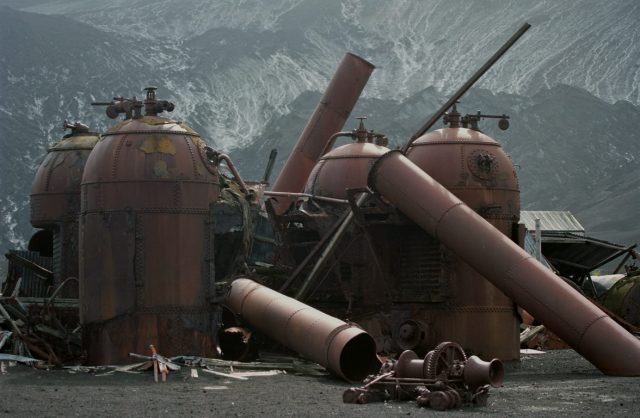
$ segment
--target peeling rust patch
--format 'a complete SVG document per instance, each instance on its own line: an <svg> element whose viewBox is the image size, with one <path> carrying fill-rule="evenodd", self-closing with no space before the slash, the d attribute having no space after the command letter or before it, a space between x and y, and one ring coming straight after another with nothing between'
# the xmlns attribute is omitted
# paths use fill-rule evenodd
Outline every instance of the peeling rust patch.
<svg viewBox="0 0 640 418"><path fill-rule="evenodd" d="M158 153L174 155L176 154L176 149L171 138L165 135L149 135L142 143L138 148L140 150L147 154L154 153Z"/></svg>
<svg viewBox="0 0 640 418"><path fill-rule="evenodd" d="M168 178L169 174L166 161L160 160L154 164L154 174L158 177L164 178Z"/></svg>

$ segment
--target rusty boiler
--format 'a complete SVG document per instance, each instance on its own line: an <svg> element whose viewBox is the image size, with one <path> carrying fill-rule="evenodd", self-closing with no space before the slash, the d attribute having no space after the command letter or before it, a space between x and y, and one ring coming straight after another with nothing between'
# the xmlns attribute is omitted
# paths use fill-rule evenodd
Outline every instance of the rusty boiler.
<svg viewBox="0 0 640 418"><path fill-rule="evenodd" d="M52 257L53 289L60 288L57 295L61 297L78 298L78 243L79 239L78 218L80 211L80 193L83 171L88 157L99 138L98 134L89 131L88 127L80 123L71 124L65 120L64 128L72 131L61 140L50 147L46 156L38 168L32 184L30 202L32 227L41 228L30 239L29 250L37 252L44 256ZM30 296L48 296L46 288L39 291L31 287L26 291L31 292Z"/></svg>
<svg viewBox="0 0 640 418"><path fill-rule="evenodd" d="M133 99L116 98L112 103L93 103L107 106L107 115L112 118L125 113L126 119L112 127L103 135L88 159L82 180L82 210L80 218L80 314L84 332L84 342L90 364L114 364L130 362L129 352L148 353L150 343L166 355L189 354L212 357L216 354L215 330L217 322L212 305L214 293L213 238L208 227L210 204L218 198L220 191L217 165L212 163L209 149L199 135L185 124L157 115L162 112L173 110L173 104L156 98L154 87L149 87L144 102Z"/></svg>
<svg viewBox="0 0 640 418"><path fill-rule="evenodd" d="M388 151L385 135L366 130L362 120L357 130L337 133L326 141L325 151L309 177L305 190L306 195L335 199L335 203L312 198L301 204L298 210L290 212L290 218L303 221L284 229L294 258L299 264L305 261L302 256L314 248L300 249L301 244L311 242L326 249L300 273L301 278L291 283L293 294L324 311L359 323L375 338L378 350L394 352L413 349L422 355L442 341L457 341L469 352L484 357L511 360L519 358L519 324L515 306L509 298L460 259L436 238L432 237L393 206L366 191L368 174L377 159ZM510 238L516 232L520 205L517 179L511 162L497 142L475 129L461 127L459 114L454 111L449 116L452 126L432 132L416 140L407 154L425 171L434 171L434 175ZM342 136L352 137L354 142L330 150L336 138ZM340 235L339 240L324 241L324 237ZM326 250L333 242L335 246L329 255ZM349 223L347 227L335 229L335 225Z"/></svg>
<svg viewBox="0 0 640 418"><path fill-rule="evenodd" d="M448 126L428 133L414 140L406 153L407 158L451 192L508 238L517 242L520 207L520 195L517 177L513 163L498 142L481 132L477 126L480 118L497 116L478 114L461 116L454 105L451 112L445 114L444 121ZM432 237L424 236L429 246L440 246L439 270L444 280L447 296L443 303L433 304L417 309L397 331L401 344L410 346L417 333L425 332L434 341L449 339L460 343L465 349L482 357L497 357L503 360L519 359L519 322L514 303L497 288L445 246ZM507 116L498 116L501 128L508 127ZM488 248L482 251L492 251Z"/></svg>

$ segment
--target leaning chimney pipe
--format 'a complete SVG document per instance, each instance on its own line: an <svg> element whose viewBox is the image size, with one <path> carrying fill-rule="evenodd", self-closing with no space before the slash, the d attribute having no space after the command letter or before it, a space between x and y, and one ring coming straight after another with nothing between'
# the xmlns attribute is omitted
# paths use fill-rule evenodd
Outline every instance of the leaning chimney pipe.
<svg viewBox="0 0 640 418"><path fill-rule="evenodd" d="M323 153L331 136L342 129L369 78L375 67L367 61L351 53L347 53L344 57L318 105L299 138L295 147L275 182L272 191L298 193L303 191L307 180L313 168ZM271 198L273 205L274 211L278 216L286 211L294 199L289 197L280 196Z"/></svg>
<svg viewBox="0 0 640 418"><path fill-rule="evenodd" d="M525 309L604 373L617 376L640 376L640 340L625 330L606 314L551 271L537 261L403 155L400 151L391 151L378 159L369 173L369 186L390 201L407 216L435 238L439 240L508 296Z"/></svg>

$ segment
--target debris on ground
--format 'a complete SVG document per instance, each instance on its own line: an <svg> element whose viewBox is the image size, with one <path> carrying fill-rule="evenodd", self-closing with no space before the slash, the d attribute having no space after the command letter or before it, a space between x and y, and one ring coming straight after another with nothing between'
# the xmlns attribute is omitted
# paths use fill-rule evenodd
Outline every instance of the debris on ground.
<svg viewBox="0 0 640 418"><path fill-rule="evenodd" d="M497 358L487 363L476 356L467 357L461 346L451 342L443 342L421 359L411 350L404 351L397 360L389 360L383 364L378 374L369 376L364 381L364 386L348 388L343 394L343 403L361 403L415 400L419 406L440 410L444 410L469 406L486 406L489 395L489 386L500 387L504 378L504 365Z"/></svg>
<svg viewBox="0 0 640 418"><path fill-rule="evenodd" d="M22 298L14 294L0 297L0 352L41 360L44 367L59 366L72 362L77 362L82 356L80 329L78 325L77 301L55 299L55 297L45 298Z"/></svg>

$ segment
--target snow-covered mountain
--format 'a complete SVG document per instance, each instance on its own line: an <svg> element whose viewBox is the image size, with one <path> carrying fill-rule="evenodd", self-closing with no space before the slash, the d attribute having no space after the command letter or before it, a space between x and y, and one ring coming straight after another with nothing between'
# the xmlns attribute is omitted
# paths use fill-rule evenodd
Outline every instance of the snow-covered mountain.
<svg viewBox="0 0 640 418"><path fill-rule="evenodd" d="M640 202L640 192L634 193L640 158L635 127L640 99L640 3L635 0L541 0L534 2L495 0L472 2L461 0L180 0L0 0L0 140L2 145L0 187L0 253L23 242L30 235L27 204L31 178L49 143L60 139L63 119L80 120L101 131L112 123L88 103L121 95L141 95L146 84L159 86L159 95L176 103L175 118L185 120L217 148L234 154L249 178L255 174L247 156L276 145L284 159L345 51L352 51L377 65L356 112L369 114L373 128L385 131L399 144L479 66L526 20L533 26L509 53L491 69L465 100L469 110L511 113L513 130L494 133L520 166L524 205L541 209L573 209L587 226L608 238L631 242L640 240L640 227L622 226ZM620 197L620 207L608 218L602 218L615 204Z"/></svg>

